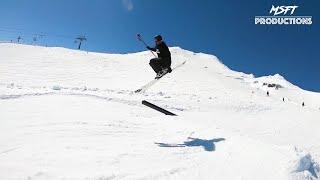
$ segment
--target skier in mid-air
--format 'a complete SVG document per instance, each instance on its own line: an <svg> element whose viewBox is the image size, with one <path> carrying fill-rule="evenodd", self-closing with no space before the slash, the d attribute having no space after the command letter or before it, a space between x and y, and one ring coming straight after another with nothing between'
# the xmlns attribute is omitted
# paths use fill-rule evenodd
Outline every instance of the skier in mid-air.
<svg viewBox="0 0 320 180"><path fill-rule="evenodd" d="M156 79L149 82L145 85L135 91L135 93L145 92L145 91L157 82L157 79L159 79L165 75L166 73L170 73L175 69L179 68L180 67L186 63L186 60L181 63L177 65L172 69L171 68L171 54L168 47L160 35L155 36L154 38L156 46L153 48L149 47L142 38L141 34L137 34L137 36L138 40L142 42L145 46L148 50L149 49L156 58L151 59L149 64L157 74L155 78ZM156 52L157 56L153 53Z"/></svg>
<svg viewBox="0 0 320 180"><path fill-rule="evenodd" d="M156 58L151 59L149 64L157 74L155 78L158 79L165 75L167 73L171 73L172 69L171 68L171 54L168 47L164 41L163 40L161 35L158 35L154 37L154 38L156 46L153 48L152 48L148 46L146 48L157 53L158 57Z"/></svg>

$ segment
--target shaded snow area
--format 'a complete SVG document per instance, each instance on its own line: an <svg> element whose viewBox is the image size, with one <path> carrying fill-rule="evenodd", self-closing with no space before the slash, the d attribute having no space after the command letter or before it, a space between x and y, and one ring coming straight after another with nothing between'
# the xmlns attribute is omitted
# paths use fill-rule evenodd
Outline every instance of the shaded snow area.
<svg viewBox="0 0 320 180"><path fill-rule="evenodd" d="M141 179L244 179L253 180L288 179L303 180L320 179L320 94L303 90L287 81L280 75L258 77L231 70L220 62L215 56L187 51L177 47L171 48L173 63L173 67L186 60L186 64L161 79L144 93L137 94L133 92L153 79L155 75L147 62L153 56L148 51L130 54L107 54L79 51L60 48L52 48L2 43L0 49L0 179L19 180L48 180L65 179L70 180ZM179 115L167 116L141 104L141 100L146 100Z"/></svg>

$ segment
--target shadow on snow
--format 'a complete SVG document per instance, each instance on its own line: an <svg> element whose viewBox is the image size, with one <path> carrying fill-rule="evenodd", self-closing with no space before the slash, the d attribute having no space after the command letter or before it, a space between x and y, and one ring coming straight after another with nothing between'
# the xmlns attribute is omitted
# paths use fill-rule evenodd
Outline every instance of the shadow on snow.
<svg viewBox="0 0 320 180"><path fill-rule="evenodd" d="M194 138L188 137L188 140L183 142L184 143L177 144L159 143L154 143L161 147L192 147L201 146L207 151L215 151L215 143L226 140L223 138L217 138L208 140L204 139Z"/></svg>

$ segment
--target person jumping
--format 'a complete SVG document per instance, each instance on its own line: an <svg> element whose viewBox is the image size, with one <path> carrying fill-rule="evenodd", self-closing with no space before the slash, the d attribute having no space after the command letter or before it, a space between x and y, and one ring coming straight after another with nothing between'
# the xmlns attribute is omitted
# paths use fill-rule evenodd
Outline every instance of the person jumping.
<svg viewBox="0 0 320 180"><path fill-rule="evenodd" d="M163 40L161 35L158 35L154 37L155 43L156 44L154 48L152 48L148 46L146 48L152 51L156 52L158 57L156 58L151 59L149 64L152 68L157 74L155 78L156 79L158 79L165 75L166 73L170 73L172 72L171 65L171 54L168 47L164 41Z"/></svg>

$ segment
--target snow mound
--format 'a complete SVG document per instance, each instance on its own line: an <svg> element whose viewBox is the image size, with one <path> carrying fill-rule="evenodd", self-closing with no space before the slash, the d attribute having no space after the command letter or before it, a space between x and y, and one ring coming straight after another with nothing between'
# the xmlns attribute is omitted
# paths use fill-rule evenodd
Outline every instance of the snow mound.
<svg viewBox="0 0 320 180"><path fill-rule="evenodd" d="M61 90L61 87L58 85L56 85L51 88L54 90Z"/></svg>
<svg viewBox="0 0 320 180"><path fill-rule="evenodd" d="M320 168L319 163L315 162L315 161L309 153L301 151L295 150L296 154L296 156L292 162L292 164L291 169L293 174L296 179L318 179L320 175Z"/></svg>
<svg viewBox="0 0 320 180"><path fill-rule="evenodd" d="M282 88L291 89L299 89L299 88L288 81L282 76L278 74L274 74L276 75L263 76L255 78L247 79L248 82L250 82L251 86L256 88L260 88L266 90L274 89L277 90Z"/></svg>

